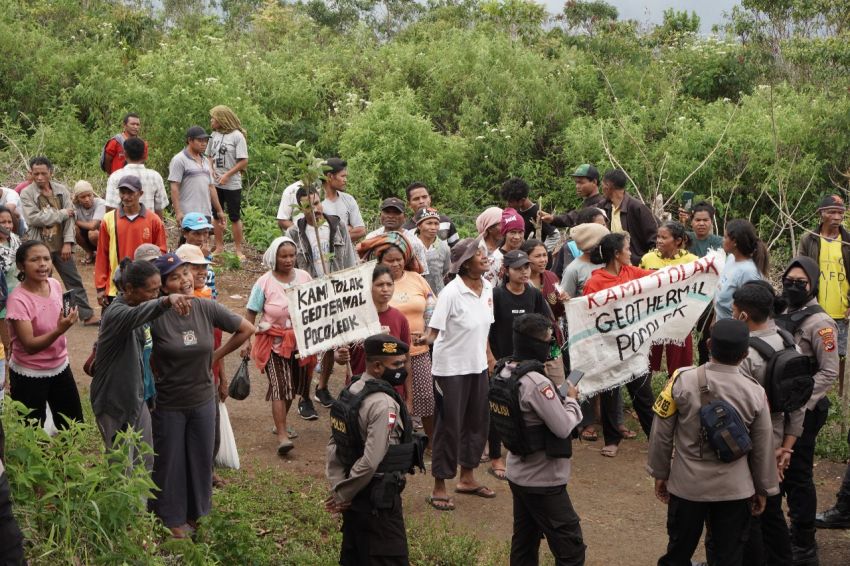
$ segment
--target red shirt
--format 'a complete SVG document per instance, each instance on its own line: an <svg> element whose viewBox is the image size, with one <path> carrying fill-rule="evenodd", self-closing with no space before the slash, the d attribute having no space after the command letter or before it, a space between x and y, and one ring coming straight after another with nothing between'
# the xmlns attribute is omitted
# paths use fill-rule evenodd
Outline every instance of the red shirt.
<svg viewBox="0 0 850 566"><path fill-rule="evenodd" d="M115 209L118 239L117 256L119 261L125 257L133 258L136 249L143 243L152 243L158 246L164 254L167 250L166 232L162 221L156 213L145 209L143 205L139 214L131 221L123 212L123 208ZM119 265L112 265L110 260L111 236L108 227L108 223L104 220L100 224L99 239L95 261L95 289L108 289L112 274Z"/></svg>
<svg viewBox="0 0 850 566"><path fill-rule="evenodd" d="M387 327L382 330L410 345L410 334L408 321L404 315L397 309L393 307L389 307L386 311L379 313L379 319L382 326ZM350 363L353 376L361 374L365 371L365 355L362 342L350 348ZM395 388L400 395L403 395L403 386Z"/></svg>
<svg viewBox="0 0 850 566"><path fill-rule="evenodd" d="M612 275L603 268L598 269L592 272L591 276L585 284L583 291L583 295L589 295L597 292L606 289L652 274L654 270L648 270L629 265L622 267L618 275Z"/></svg>
<svg viewBox="0 0 850 566"><path fill-rule="evenodd" d="M106 161L109 162L109 157L111 157L111 166L108 167L107 173L110 174L119 169L123 168L126 164L126 159L123 146L113 136L107 143L105 149L105 153L107 157ZM148 144L145 140L144 144L145 146L143 160L147 160L148 154Z"/></svg>

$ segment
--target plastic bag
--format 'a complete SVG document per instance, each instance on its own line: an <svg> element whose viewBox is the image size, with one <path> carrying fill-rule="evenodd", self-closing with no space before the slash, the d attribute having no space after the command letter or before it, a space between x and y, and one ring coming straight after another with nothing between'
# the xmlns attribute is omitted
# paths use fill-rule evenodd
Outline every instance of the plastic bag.
<svg viewBox="0 0 850 566"><path fill-rule="evenodd" d="M225 403L219 402L219 409L220 417L219 421L220 441L220 446L215 458L215 463L217 466L230 468L239 470L240 464L235 438Z"/></svg>
<svg viewBox="0 0 850 566"><path fill-rule="evenodd" d="M231 380L228 389L228 395L234 399L239 400L244 400L250 393L250 382L248 366L249 358L245 357Z"/></svg>
<svg viewBox="0 0 850 566"><path fill-rule="evenodd" d="M46 405L46 415L45 422L43 427L45 431L48 435L52 437L57 435L59 431L55 425L52 413L50 409L49 405Z"/></svg>

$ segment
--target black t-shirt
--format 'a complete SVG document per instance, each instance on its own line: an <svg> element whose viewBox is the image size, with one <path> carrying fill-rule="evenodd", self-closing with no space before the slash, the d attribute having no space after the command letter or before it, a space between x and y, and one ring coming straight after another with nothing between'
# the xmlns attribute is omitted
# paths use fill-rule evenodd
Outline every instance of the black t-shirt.
<svg viewBox="0 0 850 566"><path fill-rule="evenodd" d="M513 354L513 335L512 326L514 318L523 314L535 313L542 314L548 318L553 316L541 292L533 286L527 284L524 292L520 295L516 295L503 286L493 288L493 303L494 319L489 332L489 342L492 353L497 360Z"/></svg>
<svg viewBox="0 0 850 566"><path fill-rule="evenodd" d="M539 205L535 203L529 208L523 211L519 211L525 222L525 240L529 239L531 234L535 232L535 228L533 222L537 222L537 217L539 209ZM542 234L536 234L536 238L542 241L544 241L555 233L555 228L550 224L543 223Z"/></svg>

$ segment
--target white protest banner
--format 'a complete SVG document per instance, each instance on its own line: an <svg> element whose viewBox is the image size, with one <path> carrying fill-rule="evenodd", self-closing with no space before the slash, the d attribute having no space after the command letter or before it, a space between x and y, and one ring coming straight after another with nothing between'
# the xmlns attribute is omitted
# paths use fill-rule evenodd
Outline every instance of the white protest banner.
<svg viewBox="0 0 850 566"><path fill-rule="evenodd" d="M691 263L667 267L652 274L590 295L571 299L566 306L569 334L569 346L571 369L585 372L579 388L583 397L619 386L648 371L650 345L664 343L683 343L713 298L726 258L722 251L712 249L707 256Z"/></svg>
<svg viewBox="0 0 850 566"><path fill-rule="evenodd" d="M336 272L290 288L285 291L289 302L289 310L300 355L310 355L366 338L381 332L381 325L371 296L372 276L376 261L370 262Z"/></svg>

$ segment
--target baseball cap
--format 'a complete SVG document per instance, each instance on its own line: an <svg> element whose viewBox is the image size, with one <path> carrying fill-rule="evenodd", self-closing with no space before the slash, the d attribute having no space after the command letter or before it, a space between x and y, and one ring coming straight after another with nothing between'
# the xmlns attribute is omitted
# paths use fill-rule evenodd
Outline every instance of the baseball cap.
<svg viewBox="0 0 850 566"><path fill-rule="evenodd" d="M73 190L73 196L77 197L83 194L90 193L94 193L93 187L89 182L84 180L80 180L75 183Z"/></svg>
<svg viewBox="0 0 850 566"><path fill-rule="evenodd" d="M482 238L480 236L476 238L465 238L457 242L451 249L451 260L450 273L457 274L462 265L476 254Z"/></svg>
<svg viewBox="0 0 850 566"><path fill-rule="evenodd" d="M182 229L196 230L207 229L213 229L213 226L208 221L205 215L198 213L190 213L185 215L182 221L181 226Z"/></svg>
<svg viewBox="0 0 850 566"><path fill-rule="evenodd" d="M154 244L146 243L140 245L136 250L133 257L134 261L151 261L161 257L162 254L160 248Z"/></svg>
<svg viewBox="0 0 850 566"><path fill-rule="evenodd" d="M184 263L175 253L167 253L152 261L154 265L159 270L160 274L164 281L166 277L178 267Z"/></svg>
<svg viewBox="0 0 850 566"><path fill-rule="evenodd" d="M125 189L131 190L134 192L142 192L142 187L141 182L138 176L132 175L124 175L120 180L118 185L118 189L124 188Z"/></svg>
<svg viewBox="0 0 850 566"><path fill-rule="evenodd" d="M596 167L590 164L583 164L578 166L574 172L569 176L574 177L585 177L589 179L595 180L599 180L599 173Z"/></svg>
<svg viewBox="0 0 850 566"><path fill-rule="evenodd" d="M405 206L404 202L400 199L396 197L391 197L384 200L381 205L380 209L384 210L388 208L394 208L398 209L402 214L405 210Z"/></svg>
<svg viewBox="0 0 850 566"><path fill-rule="evenodd" d="M185 263L196 265L207 265L212 262L204 257L202 250L198 246L190 244L183 244L175 250L175 254Z"/></svg>
<svg viewBox="0 0 850 566"><path fill-rule="evenodd" d="M207 139L211 136L208 135L203 127L195 125L188 128L186 132L186 138L191 139Z"/></svg>
<svg viewBox="0 0 850 566"><path fill-rule="evenodd" d="M433 208L426 207L418 210L415 214L413 219L415 225L419 225L422 222L429 219L437 219L439 222L440 216L438 211Z"/></svg>
<svg viewBox="0 0 850 566"><path fill-rule="evenodd" d="M846 206L844 200L840 196L836 195L830 195L823 197L818 206L817 211L821 211L827 209L837 209L846 210ZM75 196L76 194L76 186L75 188Z"/></svg>
<svg viewBox="0 0 850 566"><path fill-rule="evenodd" d="M503 265L509 268L518 268L530 263L527 253L520 250L512 250L503 255Z"/></svg>

